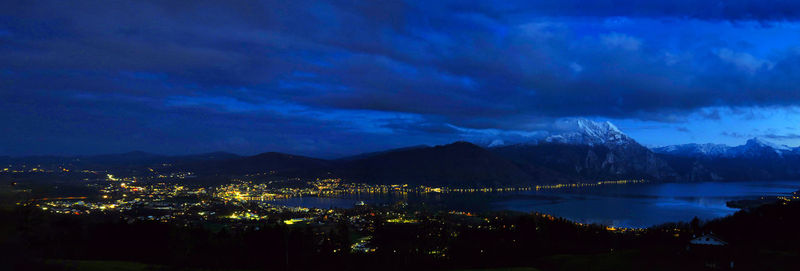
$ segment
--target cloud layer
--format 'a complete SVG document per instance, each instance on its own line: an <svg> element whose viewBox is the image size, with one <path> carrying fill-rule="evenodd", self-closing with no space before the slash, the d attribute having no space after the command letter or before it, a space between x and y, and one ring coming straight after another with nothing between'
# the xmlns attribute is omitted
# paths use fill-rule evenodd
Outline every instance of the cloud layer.
<svg viewBox="0 0 800 271"><path fill-rule="evenodd" d="M0 154L93 153L137 149L173 153L227 150L246 154L270 150L329 156L423 143L436 144L464 138L488 143L500 136L513 140L544 130L556 118L582 116L674 124L709 108L790 107L800 102L800 54L798 39L800 5L789 1L574 1L524 1L490 5L485 2L445 1L386 1L119 1L6 1L0 4L0 116L8 122L0 127Z"/></svg>

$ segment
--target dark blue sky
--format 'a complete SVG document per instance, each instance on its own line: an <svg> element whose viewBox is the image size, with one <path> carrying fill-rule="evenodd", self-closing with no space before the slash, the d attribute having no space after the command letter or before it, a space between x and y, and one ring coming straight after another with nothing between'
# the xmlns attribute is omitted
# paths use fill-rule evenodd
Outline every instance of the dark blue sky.
<svg viewBox="0 0 800 271"><path fill-rule="evenodd" d="M0 2L0 155L65 154L91 154L140 150L168 154L194 153L221 150L245 154L274 151L329 157L417 144L440 144L462 139L484 144L493 140L524 141L547 132L560 118L581 117L611 121L643 144L656 145L696 142L740 144L753 135L793 146L800 144L800 4L792 1L614 1L610 0L514 1L242 1L7 1Z"/></svg>

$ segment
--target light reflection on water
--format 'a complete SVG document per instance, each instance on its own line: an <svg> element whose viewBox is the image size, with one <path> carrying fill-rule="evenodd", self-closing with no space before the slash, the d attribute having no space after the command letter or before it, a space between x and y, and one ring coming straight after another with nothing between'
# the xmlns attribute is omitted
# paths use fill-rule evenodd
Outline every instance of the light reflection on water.
<svg viewBox="0 0 800 271"><path fill-rule="evenodd" d="M536 211L566 218L583 223L598 223L621 227L646 227L671 222L688 221L695 217L706 220L717 218L732 214L738 210L726 206L726 201L763 196L787 195L800 189L800 181L780 182L682 183L645 184L609 186L575 190L532 192L559 196L567 200L556 203L544 203L537 201L506 200L495 203L498 209L507 209L519 211ZM574 195L586 196L581 198Z"/></svg>
<svg viewBox="0 0 800 271"><path fill-rule="evenodd" d="M619 227L646 227L670 222L689 221L695 216L705 220L721 217L732 214L738 210L726 206L726 201L763 196L787 195L800 189L800 181L781 181L783 182L675 183L619 185L609 185L585 188L495 193L465 193L406 195L401 197L390 194L368 194L350 195L337 198L320 198L312 197L287 199L274 202L282 205L321 208L350 208L357 202L362 200L373 205L401 201L463 211L508 210L526 212L537 211L583 223L597 223Z"/></svg>

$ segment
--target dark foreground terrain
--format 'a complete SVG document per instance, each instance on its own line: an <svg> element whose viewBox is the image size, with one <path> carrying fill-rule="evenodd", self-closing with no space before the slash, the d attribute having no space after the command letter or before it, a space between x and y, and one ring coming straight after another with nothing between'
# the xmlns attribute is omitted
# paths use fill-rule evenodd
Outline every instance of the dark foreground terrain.
<svg viewBox="0 0 800 271"><path fill-rule="evenodd" d="M112 215L62 215L43 212L35 208L15 206L4 208L0 213L0 253L6 270L346 270L453 270L476 269L501 270L705 270L707 259L687 251L687 244L694 235L711 232L728 242L727 251L737 270L795 270L800 250L800 201L769 204L724 218L703 223L699 222L664 225L643 230L607 228L599 225L584 225L540 214L506 213L456 214L405 206L366 207L352 212L364 212L375 231L367 243L348 225L287 224L269 220L233 227L217 224L179 225L175 223L126 221ZM403 221L388 219L382 214L401 212L414 214L415 220Z"/></svg>

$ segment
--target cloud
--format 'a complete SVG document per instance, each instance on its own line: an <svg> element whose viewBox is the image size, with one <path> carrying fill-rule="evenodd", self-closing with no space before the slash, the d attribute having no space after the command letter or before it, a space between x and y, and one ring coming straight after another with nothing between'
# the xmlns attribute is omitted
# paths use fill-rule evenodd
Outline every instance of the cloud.
<svg viewBox="0 0 800 271"><path fill-rule="evenodd" d="M735 52L729 49L723 48L718 51L717 54L721 60L732 64L739 68L748 72L753 73L757 71L762 68L771 69L775 65L767 60L757 58L752 55L747 53Z"/></svg>
<svg viewBox="0 0 800 271"><path fill-rule="evenodd" d="M626 50L638 50L641 45L641 40L631 36L619 33L610 33L608 34L604 34L600 36L602 43L609 47L614 48L620 48Z"/></svg>
<svg viewBox="0 0 800 271"><path fill-rule="evenodd" d="M790 133L788 134L767 134L763 135L763 137L771 139L783 140L792 139L800 139L800 134Z"/></svg>
<svg viewBox="0 0 800 271"><path fill-rule="evenodd" d="M98 6L94 1L5 1L0 6L0 117L12 121L3 128L6 153L46 152L49 148L63 148L63 152L107 152L150 147L171 152L193 152L223 148L249 153L265 150L301 151L307 154L331 155L396 146L464 139L484 140L501 136L508 142L523 140L544 130L554 119L578 116L684 123L689 115L711 107L735 107L791 106L800 102L800 51L793 49L792 24L799 18L793 2L709 1L646 2L634 1L514 1L491 5L484 2L356 2L298 1L130 1ZM765 42L749 46L739 41L757 39ZM719 111L707 113L709 119L720 119ZM69 144L74 138L86 138L79 144Z"/></svg>
<svg viewBox="0 0 800 271"><path fill-rule="evenodd" d="M721 135L729 137L738 138L752 138L753 136L749 134L745 134L737 132L724 131L726 132L722 132Z"/></svg>
<svg viewBox="0 0 800 271"><path fill-rule="evenodd" d="M626 1L600 0L582 1L578 0L554 1L519 1L518 5L511 4L501 5L491 11L496 12L527 12L540 15L557 16L615 17L652 17L675 18L688 18L704 20L718 20L741 21L745 20L768 21L793 21L800 18L800 4L792 1L770 0L763 1L747 0L709 0L641 1L630 0Z"/></svg>
<svg viewBox="0 0 800 271"><path fill-rule="evenodd" d="M723 132L722 135L730 137L739 138L753 138L755 137L772 139L781 141L788 140L796 140L800 139L800 134L792 133L781 134L771 133L763 133L751 134L747 133L729 132Z"/></svg>

